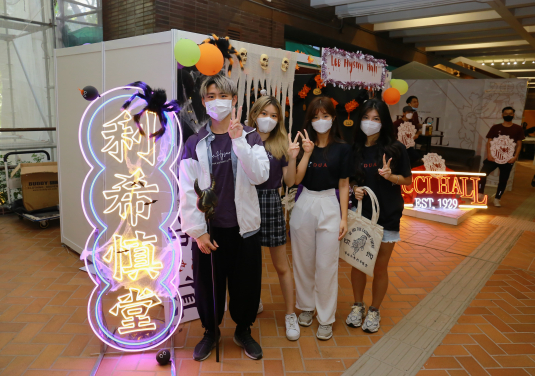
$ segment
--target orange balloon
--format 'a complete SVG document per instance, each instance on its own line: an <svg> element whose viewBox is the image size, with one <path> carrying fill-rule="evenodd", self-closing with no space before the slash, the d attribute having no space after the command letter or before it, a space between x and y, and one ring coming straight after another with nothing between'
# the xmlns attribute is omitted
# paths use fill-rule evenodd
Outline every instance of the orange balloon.
<svg viewBox="0 0 535 376"><path fill-rule="evenodd" d="M221 52L217 47L213 45L208 43L204 43L199 46L200 52L200 57L199 61L195 65L199 72L207 76L212 76L218 74L224 66L224 58Z"/></svg>
<svg viewBox="0 0 535 376"><path fill-rule="evenodd" d="M399 102L400 98L400 93L397 89L393 88L389 88L383 92L383 101L389 105L393 105Z"/></svg>

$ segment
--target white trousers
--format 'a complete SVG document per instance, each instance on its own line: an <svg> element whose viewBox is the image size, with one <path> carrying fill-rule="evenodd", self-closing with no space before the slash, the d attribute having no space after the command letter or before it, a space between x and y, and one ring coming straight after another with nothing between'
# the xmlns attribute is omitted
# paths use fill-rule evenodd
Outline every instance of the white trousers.
<svg viewBox="0 0 535 376"><path fill-rule="evenodd" d="M335 320L335 314L337 305L339 252L339 227L341 219L340 207L334 189L319 192L311 191L304 188L292 211L290 225L294 276L296 288L296 307L301 310L313 312L316 308L318 322L322 325L332 324Z"/></svg>

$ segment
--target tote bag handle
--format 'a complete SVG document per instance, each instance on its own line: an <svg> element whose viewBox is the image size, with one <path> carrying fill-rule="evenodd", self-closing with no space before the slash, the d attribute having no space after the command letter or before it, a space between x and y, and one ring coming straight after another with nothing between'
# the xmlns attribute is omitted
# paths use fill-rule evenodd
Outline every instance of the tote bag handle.
<svg viewBox="0 0 535 376"><path fill-rule="evenodd" d="M379 220L380 209L377 197L376 196L372 190L368 187L364 186L365 187L359 187L365 190L368 194L369 195L372 202L372 209L373 211L371 220L372 224L377 224L378 218ZM362 211L362 200L358 200L357 210L357 214L360 218Z"/></svg>

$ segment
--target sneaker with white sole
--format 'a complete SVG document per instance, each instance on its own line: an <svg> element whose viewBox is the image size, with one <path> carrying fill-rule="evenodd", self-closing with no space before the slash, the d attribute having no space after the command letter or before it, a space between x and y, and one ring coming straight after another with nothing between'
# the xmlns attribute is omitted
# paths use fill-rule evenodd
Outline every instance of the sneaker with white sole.
<svg viewBox="0 0 535 376"><path fill-rule="evenodd" d="M299 325L307 327L311 325L313 321L314 311L303 311L299 316L298 321Z"/></svg>
<svg viewBox="0 0 535 376"><path fill-rule="evenodd" d="M360 327L362 325L362 321L365 311L365 306L362 302L362 305L354 305L352 306L352 310L349 314L346 320L346 324L351 327L356 328Z"/></svg>
<svg viewBox="0 0 535 376"><path fill-rule="evenodd" d="M286 335L287 339L291 341L295 341L299 339L300 337L300 328L298 324L297 323L297 317L295 313L291 313L293 314L287 315L285 317Z"/></svg>
<svg viewBox="0 0 535 376"><path fill-rule="evenodd" d="M259 314L263 312L264 308L261 300L260 300L258 309L257 314Z"/></svg>
<svg viewBox="0 0 535 376"><path fill-rule="evenodd" d="M380 327L380 323L379 325L381 319L379 311L374 311L368 310L367 316L366 317L362 326L363 331L369 333L373 333L377 332Z"/></svg>
<svg viewBox="0 0 535 376"><path fill-rule="evenodd" d="M494 206L497 207L501 207L500 200L495 198L493 204L494 202Z"/></svg>
<svg viewBox="0 0 535 376"><path fill-rule="evenodd" d="M319 325L318 330L316 335L318 339L322 340L326 340L330 339L333 335L332 323L327 325Z"/></svg>

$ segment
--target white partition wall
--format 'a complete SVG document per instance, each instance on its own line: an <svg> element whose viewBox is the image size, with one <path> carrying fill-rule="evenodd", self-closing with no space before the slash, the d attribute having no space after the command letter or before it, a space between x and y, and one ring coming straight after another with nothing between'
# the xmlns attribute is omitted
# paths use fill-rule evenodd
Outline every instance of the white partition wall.
<svg viewBox="0 0 535 376"><path fill-rule="evenodd" d="M81 202L81 188L89 167L85 161L80 150L78 132L81 116L89 103L83 98L78 90L88 85L96 87L102 93L117 86L124 86L135 81L144 81L151 86L166 89L168 100L176 98L176 63L173 56L173 32L160 33L64 49L55 50L56 78L58 152L61 226L61 241L78 253L82 253L87 238L92 230L84 215Z"/></svg>

